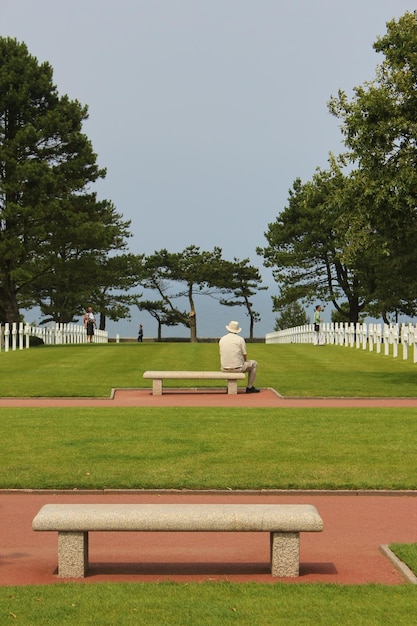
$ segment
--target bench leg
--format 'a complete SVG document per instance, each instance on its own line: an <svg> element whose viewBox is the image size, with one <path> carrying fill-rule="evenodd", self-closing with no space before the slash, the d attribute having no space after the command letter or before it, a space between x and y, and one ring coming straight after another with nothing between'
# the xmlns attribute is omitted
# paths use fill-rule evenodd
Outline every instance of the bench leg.
<svg viewBox="0 0 417 626"><path fill-rule="evenodd" d="M62 531L58 533L58 576L68 578L81 578L85 577L88 567L88 532L64 532Z"/></svg>
<svg viewBox="0 0 417 626"><path fill-rule="evenodd" d="M153 391L152 392L154 396L161 396L162 394L162 379L153 379L153 388L152 386Z"/></svg>
<svg viewBox="0 0 417 626"><path fill-rule="evenodd" d="M237 380L227 380L227 384L228 394L235 395L237 394L238 385L237 384Z"/></svg>
<svg viewBox="0 0 417 626"><path fill-rule="evenodd" d="M295 577L299 576L299 532L276 532L270 534L271 542L271 572L272 576L281 577Z"/></svg>

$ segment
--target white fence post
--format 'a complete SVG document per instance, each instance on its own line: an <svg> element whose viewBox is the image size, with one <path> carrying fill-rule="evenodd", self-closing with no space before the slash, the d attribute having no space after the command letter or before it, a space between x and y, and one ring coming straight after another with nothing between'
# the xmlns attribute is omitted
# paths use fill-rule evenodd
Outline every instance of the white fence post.
<svg viewBox="0 0 417 626"><path fill-rule="evenodd" d="M382 328L381 324L374 324L374 342L376 346L376 352L379 354L381 352L382 340Z"/></svg>
<svg viewBox="0 0 417 626"><path fill-rule="evenodd" d="M12 325L12 350L15 351L17 346L17 324L14 322Z"/></svg>
<svg viewBox="0 0 417 626"><path fill-rule="evenodd" d="M19 350L22 350L24 346L23 345L23 323L21 322L19 322L18 327L18 342Z"/></svg>
<svg viewBox="0 0 417 626"><path fill-rule="evenodd" d="M327 344L333 344L348 347L355 347L365 350L369 347L369 351L373 352L375 344L377 353L381 353L381 346L384 345L384 353L389 357L392 344L392 357L397 358L400 344L402 345L403 359L408 360L409 350L413 346L413 362L417 364L417 326L410 323L401 325L397 323L393 324L339 323L322 323L321 332ZM313 343L314 335L314 327L312 323L306 325L269 333L265 335L265 343ZM120 336L116 335L116 343Z"/></svg>
<svg viewBox="0 0 417 626"><path fill-rule="evenodd" d="M400 333L402 348L403 359L406 360L408 357L408 349L409 337L408 328L406 324L402 324L401 327Z"/></svg>
<svg viewBox="0 0 417 626"><path fill-rule="evenodd" d="M9 350L10 338L10 330L9 323L6 323L5 325L5 329L4 333L5 337L5 352L8 352Z"/></svg>
<svg viewBox="0 0 417 626"><path fill-rule="evenodd" d="M362 350L366 350L367 349L368 339L368 327L366 323L362 323L361 326L361 337L360 346Z"/></svg>
<svg viewBox="0 0 417 626"><path fill-rule="evenodd" d="M417 327L414 327L413 334L413 362L416 363L417 361Z"/></svg>
<svg viewBox="0 0 417 626"><path fill-rule="evenodd" d="M337 345L343 346L344 344L344 323L340 323L336 325L337 341Z"/></svg>
<svg viewBox="0 0 417 626"><path fill-rule="evenodd" d="M373 324L369 324L368 333L369 342L368 340L369 346L369 351L372 352L373 352L376 334L375 336L375 325Z"/></svg>
<svg viewBox="0 0 417 626"><path fill-rule="evenodd" d="M77 343L81 343L85 341L85 329L84 325L70 323L66 324L60 323L56 323L52 326L42 327L33 326L27 323L19 322L18 324L13 323L10 328L10 323L5 323L4 326L0 325L0 353L3 347L5 352L12 351L27 349L30 347L30 337L34 336L43 340L46 345L56 345ZM94 337L94 343L108 343L108 331L96 330Z"/></svg>
<svg viewBox="0 0 417 626"><path fill-rule="evenodd" d="M391 337L393 345L393 354L394 358L397 358L398 356L399 333L399 327L397 322L396 324L392 325L391 328Z"/></svg>
<svg viewBox="0 0 417 626"><path fill-rule="evenodd" d="M389 350L390 334L390 330L389 325L384 323L383 330L383 337L384 349L384 353L387 357L389 354Z"/></svg>
<svg viewBox="0 0 417 626"><path fill-rule="evenodd" d="M355 343L355 326L352 321L348 326L349 344L349 345L352 349Z"/></svg>
<svg viewBox="0 0 417 626"><path fill-rule="evenodd" d="M27 350L30 346L30 326L27 322L25 325L24 332L25 347Z"/></svg>

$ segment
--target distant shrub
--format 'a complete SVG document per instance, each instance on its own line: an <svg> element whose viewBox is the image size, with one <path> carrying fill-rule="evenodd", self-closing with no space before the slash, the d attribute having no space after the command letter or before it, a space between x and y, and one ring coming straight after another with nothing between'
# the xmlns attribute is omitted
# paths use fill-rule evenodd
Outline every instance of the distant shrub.
<svg viewBox="0 0 417 626"><path fill-rule="evenodd" d="M34 347L42 345L44 345L44 341L42 338L34 336L29 336L29 345L30 347Z"/></svg>

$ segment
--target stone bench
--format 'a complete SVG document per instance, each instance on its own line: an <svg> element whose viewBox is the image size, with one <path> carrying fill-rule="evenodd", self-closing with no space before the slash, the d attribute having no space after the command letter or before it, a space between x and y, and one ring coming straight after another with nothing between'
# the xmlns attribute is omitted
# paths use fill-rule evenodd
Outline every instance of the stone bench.
<svg viewBox="0 0 417 626"><path fill-rule="evenodd" d="M42 507L34 519L32 526L34 531L58 531L58 577L83 578L88 571L88 532L93 531L178 531L220 532L225 531L270 532L271 575L281 577L295 577L299 575L299 532L320 532L323 528L323 522L316 508L311 505L298 504L292 505L280 504L76 504L49 504Z"/></svg>
<svg viewBox="0 0 417 626"><path fill-rule="evenodd" d="M227 394L237 394L237 381L245 379L245 374L238 372L208 371L144 371L143 378L148 379L152 379L153 383L152 390L153 395L162 395L163 391L163 380L170 379L184 379L207 380L227 380Z"/></svg>

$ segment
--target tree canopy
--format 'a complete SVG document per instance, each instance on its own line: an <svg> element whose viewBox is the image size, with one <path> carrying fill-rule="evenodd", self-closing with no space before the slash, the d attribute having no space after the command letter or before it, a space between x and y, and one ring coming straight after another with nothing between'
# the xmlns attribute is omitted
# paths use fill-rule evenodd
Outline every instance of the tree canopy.
<svg viewBox="0 0 417 626"><path fill-rule="evenodd" d="M339 91L338 96L330 100L329 109L342 123L341 127L349 159L356 171L357 188L361 198L361 206L347 206L346 219L349 223L350 251L356 258L365 254L373 259L375 286L369 308L372 313L378 311L384 315L391 311L396 311L411 315L416 313L417 283L415 269L417 262L417 108L417 20L415 15L408 12L398 20L392 20L387 25L387 33L375 42L374 49L386 57L377 68L375 79L355 89L353 98L349 100L345 92Z"/></svg>
<svg viewBox="0 0 417 626"><path fill-rule="evenodd" d="M309 323L309 320L305 310L300 303L296 301L289 304L281 308L274 307L274 311L279 311L280 315L276 318L274 330L277 331L305 325Z"/></svg>
<svg viewBox="0 0 417 626"><path fill-rule="evenodd" d="M221 304L227 306L241 306L245 307L249 318L249 338L253 340L254 334L254 323L260 320L260 315L254 308L252 298L258 291L267 290L268 286L262 286L262 278L258 268L251 265L249 259L239 260L238 258L234 258L233 262L225 262L224 269L224 279L223 283L227 289L222 289L227 293L220 300Z"/></svg>
<svg viewBox="0 0 417 626"><path fill-rule="evenodd" d="M222 260L222 252L220 248L215 248L211 251L201 251L198 246L191 245L181 252L173 253L163 249L143 259L141 285L147 289L156 290L163 305L164 317L171 323L176 322L184 325L190 329L190 338L193 343L197 340L197 318L195 302L195 293L208 295L215 289ZM177 306L176 301L185 298L188 302L187 310L182 310Z"/></svg>
<svg viewBox="0 0 417 626"><path fill-rule="evenodd" d="M190 341L197 342L197 328L198 314L196 304L196 295L204 295L219 300L221 304L229 306L245 306L251 319L251 332L253 332L253 323L259 319L259 315L254 311L251 298L260 288L261 278L258 270L249 265L248 259L241 261L236 259L232 262L223 258L221 249L217 246L211 251L202 251L198 246L192 245L180 252L172 253L164 249L142 259L141 284L144 288L156 291L158 295L157 301L148 301L138 306L142 310L147 310L158 322L158 335L160 339L161 324L171 325L182 324L190 329ZM188 307L183 308L184 298Z"/></svg>
<svg viewBox="0 0 417 626"><path fill-rule="evenodd" d="M387 34L376 41L373 48L384 55L384 61L377 66L375 79L353 89L351 100L343 90L329 101L329 111L339 119L346 152L338 158L331 157L329 172L317 171L310 182L296 180L290 193L288 206L265 233L269 246L257 251L264 256L265 264L274 268L274 276L280 287L277 305L283 306L301 299L308 301L315 298L332 302L339 313L348 314L350 321L357 321L360 314L382 315L386 320L393 311L412 315L416 313L417 282L415 269L417 265L417 39L417 20L415 14L407 13L398 20L387 23Z"/></svg>
<svg viewBox="0 0 417 626"><path fill-rule="evenodd" d="M345 238L344 222L340 218L343 213L346 196L349 192L349 181L343 174L335 161L329 171L317 171L312 180L304 184L297 178L290 193L288 206L269 227L265 235L269 245L257 252L263 255L265 265L273 268L273 275L280 288L280 296L274 296L274 309L278 310L300 300L307 302L318 300L331 300L338 311L341 301L349 301L349 320L356 322L366 303L364 286L360 280L359 274L345 263L343 257L343 246Z"/></svg>
<svg viewBox="0 0 417 626"><path fill-rule="evenodd" d="M90 299L97 284L92 285L92 280L99 277L91 270L111 252L123 249L129 233L129 225L107 200L98 201L90 185L105 176L105 170L99 167L91 143L82 131L83 122L87 119L87 108L76 101L59 95L53 81L52 68L47 62L39 64L36 58L30 55L25 44L9 38L0 38L0 321L12 323L19 321L19 307L39 304L45 313L58 321L70 321Z"/></svg>

